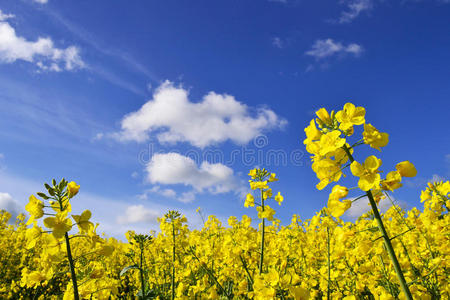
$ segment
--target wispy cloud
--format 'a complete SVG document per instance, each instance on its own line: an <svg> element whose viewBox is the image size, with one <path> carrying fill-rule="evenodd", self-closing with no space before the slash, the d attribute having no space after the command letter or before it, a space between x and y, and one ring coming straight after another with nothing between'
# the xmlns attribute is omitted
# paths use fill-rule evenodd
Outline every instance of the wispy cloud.
<svg viewBox="0 0 450 300"><path fill-rule="evenodd" d="M54 71L58 72L64 70L73 70L85 67L85 64L81 58L79 48L75 46L70 46L66 48L56 48L51 38L47 37L38 37L36 41L30 41L18 35L15 30L6 20L14 17L13 15L4 13L0 11L0 62L5 63L12 63L18 60L26 61L35 64L39 69L47 71Z"/></svg>
<svg viewBox="0 0 450 300"><path fill-rule="evenodd" d="M279 37L274 37L272 40L272 45L277 48L281 48L280 49L284 48L285 44L285 42Z"/></svg>
<svg viewBox="0 0 450 300"><path fill-rule="evenodd" d="M338 21L340 23L350 23L362 13L365 12L372 10L374 5L372 0L345 0L340 2L343 3L347 6L347 9L341 13L341 15Z"/></svg>
<svg viewBox="0 0 450 300"><path fill-rule="evenodd" d="M48 3L48 0L31 0L33 1L40 4L44 4Z"/></svg>
<svg viewBox="0 0 450 300"><path fill-rule="evenodd" d="M92 33L79 26L65 18L60 14L51 9L47 9L42 11L43 12L66 28L70 32L78 39L82 41L100 53L106 55L115 59L121 62L125 66L130 68L137 72L141 73L154 82L159 82L158 77L153 73L145 66L141 63L136 60L131 54L121 50L115 49L110 46L102 44L102 43L98 37L92 35Z"/></svg>
<svg viewBox="0 0 450 300"><path fill-rule="evenodd" d="M363 52L363 48L360 44L352 43L345 45L340 42L335 42L333 39L329 38L328 39L318 40L313 44L311 49L306 52L305 54L313 57L317 59L317 60L321 60L330 57L341 54L350 54L354 56L359 56Z"/></svg>

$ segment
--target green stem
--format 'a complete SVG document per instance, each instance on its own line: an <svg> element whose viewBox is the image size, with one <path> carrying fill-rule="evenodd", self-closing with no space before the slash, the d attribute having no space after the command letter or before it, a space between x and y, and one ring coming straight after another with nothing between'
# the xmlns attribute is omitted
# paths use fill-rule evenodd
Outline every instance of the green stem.
<svg viewBox="0 0 450 300"><path fill-rule="evenodd" d="M142 299L145 299L145 284L144 280L143 265L143 245L141 245L140 254L140 267L139 269L140 273L141 287L142 295Z"/></svg>
<svg viewBox="0 0 450 300"><path fill-rule="evenodd" d="M259 274L262 274L263 265L264 253L265 227L265 218L262 218L262 223L261 240L260 255L259 270ZM261 188L261 204L262 212L264 212L264 202L263 191Z"/></svg>
<svg viewBox="0 0 450 300"><path fill-rule="evenodd" d="M74 300L79 300L79 295L77 282L75 270L75 267L73 259L71 252L70 242L69 237L67 231L65 234L65 240L67 252L68 262L69 260L69 265L71 273L71 278L73 286L74 296ZM62 204L62 198L58 193L58 201L60 205L60 207L61 213L64 210Z"/></svg>
<svg viewBox="0 0 450 300"><path fill-rule="evenodd" d="M327 228L327 261L328 275L327 294L327 299L330 300L331 298L331 293L330 289L331 281L331 275L330 256L330 234L328 226Z"/></svg>
<svg viewBox="0 0 450 300"><path fill-rule="evenodd" d="M172 277L171 281L172 295L172 300L175 299L175 227L174 220L172 220L172 235L173 239L172 256Z"/></svg>
<svg viewBox="0 0 450 300"><path fill-rule="evenodd" d="M402 270L397 258L395 252L388 234L385 228L380 214L376 203L373 197L371 190L367 190L366 194L368 198L375 218L379 229L382 234L384 241L385 246L391 260L393 264L397 277L400 282L400 285L406 297L406 299L411 300L413 299L411 293L409 289ZM344 145L343 147L349 159L352 163L355 161L347 146Z"/></svg>

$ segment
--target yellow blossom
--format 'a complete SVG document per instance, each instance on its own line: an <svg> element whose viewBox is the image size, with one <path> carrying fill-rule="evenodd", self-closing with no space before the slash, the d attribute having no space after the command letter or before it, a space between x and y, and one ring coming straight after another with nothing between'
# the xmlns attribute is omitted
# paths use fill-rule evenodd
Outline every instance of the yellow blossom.
<svg viewBox="0 0 450 300"><path fill-rule="evenodd" d="M58 239L62 238L66 232L67 232L72 228L72 224L71 220L67 218L67 214L63 213L57 213L55 217L48 217L44 219L44 225L48 228L52 229L52 233L55 238Z"/></svg>
<svg viewBox="0 0 450 300"><path fill-rule="evenodd" d="M399 172L402 177L414 177L417 175L417 171L415 167L411 162L407 161L405 161L398 163L396 166L397 171Z"/></svg>
<svg viewBox="0 0 450 300"><path fill-rule="evenodd" d="M360 163L356 161L352 162L350 167L353 175L359 177L358 185L361 190L366 191L379 186L380 182L380 177L378 169L381 165L382 161L374 156L373 155L366 158L364 164L360 164Z"/></svg>
<svg viewBox="0 0 450 300"><path fill-rule="evenodd" d="M74 197L78 192L80 188L80 185L77 185L76 182L72 181L68 183L67 188L68 193L69 197L70 198Z"/></svg>
<svg viewBox="0 0 450 300"><path fill-rule="evenodd" d="M27 225L31 224L35 219L38 219L42 217L44 213L43 209L44 207L44 203L33 195L32 194L29 198L29 202L25 207L25 209L29 212L31 216L27 223Z"/></svg>
<svg viewBox="0 0 450 300"><path fill-rule="evenodd" d="M246 197L246 199L244 205L246 207L253 207L255 205L254 200L254 196L252 194L248 193Z"/></svg>
<svg viewBox="0 0 450 300"><path fill-rule="evenodd" d="M283 202L284 198L279 191L278 194L274 197L275 201L277 201L280 206L282 202Z"/></svg>
<svg viewBox="0 0 450 300"><path fill-rule="evenodd" d="M389 134L381 132L378 131L375 127L370 124L364 124L364 130L363 134L364 142L369 145L373 148L380 150L380 147L383 147L387 145L389 141Z"/></svg>
<svg viewBox="0 0 450 300"><path fill-rule="evenodd" d="M362 107L356 107L351 103L346 103L343 108L343 110L337 112L336 114L336 118L340 123L340 124L339 128L344 131L346 131L354 125L360 125L364 124L365 120L365 109Z"/></svg>

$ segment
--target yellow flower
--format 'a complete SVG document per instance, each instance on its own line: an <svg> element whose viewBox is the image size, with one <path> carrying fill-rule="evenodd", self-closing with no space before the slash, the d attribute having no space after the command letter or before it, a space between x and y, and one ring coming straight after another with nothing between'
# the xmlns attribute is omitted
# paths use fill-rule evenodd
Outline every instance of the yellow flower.
<svg viewBox="0 0 450 300"><path fill-rule="evenodd" d="M250 176L251 176L252 179L256 179L255 178L257 174L257 170L256 168L251 170L250 170L248 174Z"/></svg>
<svg viewBox="0 0 450 300"><path fill-rule="evenodd" d="M269 283L272 286L276 286L280 280L280 277L278 273L275 269L271 268L267 274L265 274L265 281Z"/></svg>
<svg viewBox="0 0 450 300"><path fill-rule="evenodd" d="M289 290L291 294L294 298L296 300L306 300L310 299L310 295L308 291L304 288L300 286L291 286L290 285Z"/></svg>
<svg viewBox="0 0 450 300"><path fill-rule="evenodd" d="M80 185L77 185L74 181L70 181L67 186L67 190L69 194L69 198L71 198L75 196L78 192L80 188Z"/></svg>
<svg viewBox="0 0 450 300"><path fill-rule="evenodd" d="M411 162L407 161L405 161L398 163L396 166L397 171L399 172L402 177L414 177L417 175L417 171L415 167Z"/></svg>
<svg viewBox="0 0 450 300"><path fill-rule="evenodd" d="M263 195L262 195L264 200L270 199L272 196L272 189L267 189L269 190L263 191Z"/></svg>
<svg viewBox="0 0 450 300"><path fill-rule="evenodd" d="M329 158L313 161L312 168L315 173L320 181L316 186L319 191L326 187L329 183L333 181L337 182L343 174L341 170L341 165L337 162Z"/></svg>
<svg viewBox="0 0 450 300"><path fill-rule="evenodd" d="M319 119L316 119L317 122L321 128L332 125L332 120L330 116L330 115L325 108L320 108L317 112L316 110L316 114L318 118ZM333 115L333 112L332 113Z"/></svg>
<svg viewBox="0 0 450 300"><path fill-rule="evenodd" d="M254 196L252 194L248 193L246 197L246 199L244 205L246 207L250 207L248 206L253 207L255 205L254 202Z"/></svg>
<svg viewBox="0 0 450 300"><path fill-rule="evenodd" d="M29 202L25 207L25 209L29 212L31 216L27 223L26 224L28 225L32 223L35 219L38 219L42 217L44 213L43 209L44 207L44 203L33 195L32 194L29 198Z"/></svg>
<svg viewBox="0 0 450 300"><path fill-rule="evenodd" d="M276 174L275 173L271 173L269 178L268 181L270 182L274 182L279 180L276 178Z"/></svg>
<svg viewBox="0 0 450 300"><path fill-rule="evenodd" d="M341 217L351 206L353 201L349 200L345 200L341 201L335 198L329 198L328 203L328 208L332 216L336 217L337 218Z"/></svg>
<svg viewBox="0 0 450 300"><path fill-rule="evenodd" d="M27 242L26 247L27 249L31 249L34 248L38 239L42 234L42 230L38 225L37 227L37 223L35 220L33 227L26 230L26 234L25 235Z"/></svg>
<svg viewBox="0 0 450 300"><path fill-rule="evenodd" d="M266 205L263 211L262 207L257 207L258 214L258 218L262 219L265 218L269 220L270 221L274 220L273 219L274 213L275 215L275 210L273 210L270 206Z"/></svg>
<svg viewBox="0 0 450 300"><path fill-rule="evenodd" d="M306 134L306 139L304 140L304 144L308 144L309 142L310 141L319 140L322 135L321 131L318 130L315 123L314 119L310 121L310 125L304 129L304 130Z"/></svg>
<svg viewBox="0 0 450 300"><path fill-rule="evenodd" d="M274 197L275 201L277 201L280 206L281 204L284 199L284 198L280 193L279 191L278 194Z"/></svg>
<svg viewBox="0 0 450 300"><path fill-rule="evenodd" d="M320 148L319 153L322 157L329 153L335 151L345 145L346 140L342 138L340 138L341 132L337 130L334 130L322 136L319 143Z"/></svg>
<svg viewBox="0 0 450 300"><path fill-rule="evenodd" d="M266 189L268 188L267 181L255 181L257 182L250 181L250 185L251 189L255 190L258 189Z"/></svg>
<svg viewBox="0 0 450 300"><path fill-rule="evenodd" d="M66 232L67 232L72 228L72 224L71 220L67 218L67 214L63 213L57 213L55 217L48 217L44 219L44 225L49 228L52 229L52 233L55 238L58 239L62 238Z"/></svg>
<svg viewBox="0 0 450 300"><path fill-rule="evenodd" d="M363 134L364 142L369 145L373 148L380 150L380 147L383 147L387 145L389 140L389 134L381 132L378 131L375 127L370 124L364 124L364 130Z"/></svg>
<svg viewBox="0 0 450 300"><path fill-rule="evenodd" d="M370 190L370 189L378 187L380 183L380 177L378 169L381 165L382 161L374 156L367 157L363 165L356 161L353 162L350 166L351 171L353 175L359 177L358 185L361 190L366 191Z"/></svg>
<svg viewBox="0 0 450 300"><path fill-rule="evenodd" d="M103 245L99 252L99 254L105 256L109 256L113 253L114 249L114 246L110 245Z"/></svg>
<svg viewBox="0 0 450 300"><path fill-rule="evenodd" d="M381 181L382 189L384 190L388 190L392 191L401 187L402 186L401 182L402 178L399 172L397 171L392 171L388 173L385 180Z"/></svg>
<svg viewBox="0 0 450 300"><path fill-rule="evenodd" d="M349 191L347 187L342 186L338 185L335 185L332 189L332 191L329 196L329 199L339 199L343 198L347 196Z"/></svg>
<svg viewBox="0 0 450 300"><path fill-rule="evenodd" d="M353 125L360 125L364 124L365 120L365 109L362 107L356 107L351 103L346 103L344 106L342 111L338 111L336 114L336 119L341 123L339 127L341 130L346 131L350 129Z"/></svg>
<svg viewBox="0 0 450 300"><path fill-rule="evenodd" d="M88 220L91 218L91 213L89 210L85 210L81 215L72 215L73 218L77 224L79 228L80 232L85 232L89 231L90 227L93 226L93 223Z"/></svg>

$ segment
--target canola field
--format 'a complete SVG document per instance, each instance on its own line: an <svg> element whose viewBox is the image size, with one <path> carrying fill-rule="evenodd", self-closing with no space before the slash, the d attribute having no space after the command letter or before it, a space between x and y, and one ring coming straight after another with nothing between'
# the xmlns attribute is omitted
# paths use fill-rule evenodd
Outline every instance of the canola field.
<svg viewBox="0 0 450 300"><path fill-rule="evenodd" d="M236 217L232 215L224 225L214 216L207 217L201 230L189 229L183 212L170 211L159 219L160 232L144 235L129 231L126 235L127 242L105 237L90 220L95 211L86 210L78 216L71 213L71 203L81 196L80 187L76 182L63 179L45 184L43 190L31 195L25 208L29 216L19 215L16 220L10 220L11 213L0 211L0 299L346 299L450 299L448 258L450 253L449 236L450 181L431 182L423 188L420 198L422 206L405 211L395 204L382 214L378 207L379 201L401 187L403 178L417 176L413 162L399 160L394 170L383 170L381 160L375 156L389 143L389 134L380 131L365 119L365 109L348 103L337 112L320 109L305 130L306 137L304 144L311 155L312 167L311 175L318 178L317 190L331 187L329 198L324 200L324 208L308 220L293 214L290 225L283 225L276 217L276 208L283 205L283 191L272 191L271 184L278 179L276 174L263 168L249 171L249 187L252 192L246 196L244 207L257 210L257 220L251 220L249 216ZM372 211L362 215L354 223L345 221L340 218L357 201L367 201ZM354 183L351 187L338 184L344 177ZM364 148L374 154L364 157L359 150Z"/></svg>

